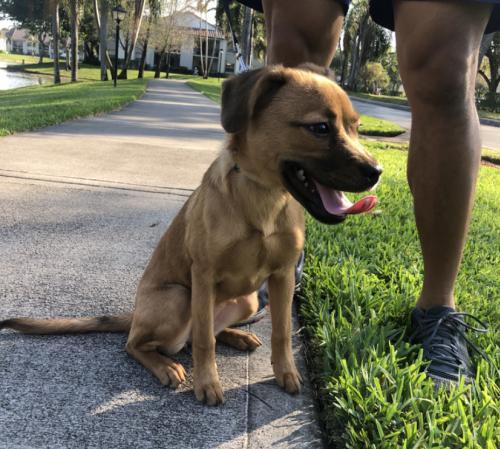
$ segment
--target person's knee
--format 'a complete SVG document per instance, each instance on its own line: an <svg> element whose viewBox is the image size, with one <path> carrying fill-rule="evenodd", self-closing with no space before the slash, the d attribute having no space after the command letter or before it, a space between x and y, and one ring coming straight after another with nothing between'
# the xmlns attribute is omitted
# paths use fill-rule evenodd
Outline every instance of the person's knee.
<svg viewBox="0 0 500 449"><path fill-rule="evenodd" d="M409 57L399 66L405 83L405 90L412 107L423 107L443 111L452 111L456 114L467 111L474 94L474 85L471 79L475 65L474 59L462 54L448 54L445 58L441 51L436 54L430 54L423 56L416 54L414 58Z"/></svg>

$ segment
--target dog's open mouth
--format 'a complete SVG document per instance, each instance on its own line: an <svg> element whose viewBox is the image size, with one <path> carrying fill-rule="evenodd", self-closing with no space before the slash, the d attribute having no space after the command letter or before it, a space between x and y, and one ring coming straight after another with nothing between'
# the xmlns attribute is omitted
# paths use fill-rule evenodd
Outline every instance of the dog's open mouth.
<svg viewBox="0 0 500 449"><path fill-rule="evenodd" d="M349 200L342 191L338 190L333 187L324 185L320 183L298 163L286 161L283 165L282 173L285 184L288 190L294 197L298 201L302 204L315 219L328 224L338 223L342 221L350 214L358 214L372 210L377 203L377 197L373 195L366 196L354 203Z"/></svg>

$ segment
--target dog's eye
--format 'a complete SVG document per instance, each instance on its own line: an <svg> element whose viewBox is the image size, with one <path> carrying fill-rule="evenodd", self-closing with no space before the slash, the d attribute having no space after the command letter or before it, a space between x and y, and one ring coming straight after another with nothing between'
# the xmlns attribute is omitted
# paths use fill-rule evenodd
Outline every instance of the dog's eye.
<svg viewBox="0 0 500 449"><path fill-rule="evenodd" d="M326 136L330 132L330 128L328 124L328 123L323 122L321 123L311 124L305 126L308 131L316 135L322 136Z"/></svg>

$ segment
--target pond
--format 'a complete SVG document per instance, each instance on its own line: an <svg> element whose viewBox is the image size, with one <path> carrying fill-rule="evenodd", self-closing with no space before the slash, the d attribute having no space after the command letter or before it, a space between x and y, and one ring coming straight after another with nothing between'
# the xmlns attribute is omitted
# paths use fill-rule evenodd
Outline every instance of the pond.
<svg viewBox="0 0 500 449"><path fill-rule="evenodd" d="M51 78L47 76L10 71L6 70L8 63L0 62L0 91L33 85L37 85L46 84L51 82Z"/></svg>

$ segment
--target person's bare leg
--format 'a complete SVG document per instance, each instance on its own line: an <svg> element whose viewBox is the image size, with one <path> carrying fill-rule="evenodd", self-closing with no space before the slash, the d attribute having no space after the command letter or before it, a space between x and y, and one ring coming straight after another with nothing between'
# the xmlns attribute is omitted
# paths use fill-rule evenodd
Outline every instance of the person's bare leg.
<svg viewBox="0 0 500 449"><path fill-rule="evenodd" d="M397 51L401 75L412 111L412 125L408 166L408 180L413 197L416 221L424 259L424 283L417 307L427 309L440 305L454 307L454 289L470 218L480 157L480 146L479 123L474 101L474 89L479 45L491 11L491 5L486 4L439 1L396 1L394 2Z"/></svg>
<svg viewBox="0 0 500 449"><path fill-rule="evenodd" d="M306 62L310 62L323 66L328 67L332 61L343 25L344 13L342 6L336 0L263 0L268 47L267 64L282 64L288 66L295 66Z"/></svg>

